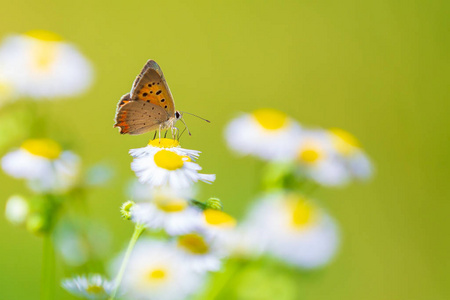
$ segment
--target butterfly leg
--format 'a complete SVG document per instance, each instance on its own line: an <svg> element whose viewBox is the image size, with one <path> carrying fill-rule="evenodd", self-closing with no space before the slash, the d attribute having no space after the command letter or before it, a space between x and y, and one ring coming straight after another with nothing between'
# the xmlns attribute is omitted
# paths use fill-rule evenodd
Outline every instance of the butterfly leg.
<svg viewBox="0 0 450 300"><path fill-rule="evenodd" d="M178 137L178 128L176 127L172 127L171 129L172 137L174 140Z"/></svg>
<svg viewBox="0 0 450 300"><path fill-rule="evenodd" d="M153 139L154 140L155 140L157 132L155 130L155 133Z"/></svg>
<svg viewBox="0 0 450 300"><path fill-rule="evenodd" d="M161 139L161 131L162 127L160 124L158 132L159 136L159 142Z"/></svg>

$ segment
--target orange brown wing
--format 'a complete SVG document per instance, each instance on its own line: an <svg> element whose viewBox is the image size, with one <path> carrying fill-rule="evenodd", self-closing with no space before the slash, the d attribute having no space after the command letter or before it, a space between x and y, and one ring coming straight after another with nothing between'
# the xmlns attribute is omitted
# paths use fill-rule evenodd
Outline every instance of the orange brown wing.
<svg viewBox="0 0 450 300"><path fill-rule="evenodd" d="M135 80L130 95L132 101L144 101L159 106L165 110L170 117L174 117L175 113L175 107L173 98L162 71L158 64L154 60L149 60Z"/></svg>
<svg viewBox="0 0 450 300"><path fill-rule="evenodd" d="M167 112L159 106L143 101L130 101L121 105L119 104L115 119L116 123L113 127L120 127L120 134L126 134L135 135L159 129L160 125L166 122L169 118Z"/></svg>

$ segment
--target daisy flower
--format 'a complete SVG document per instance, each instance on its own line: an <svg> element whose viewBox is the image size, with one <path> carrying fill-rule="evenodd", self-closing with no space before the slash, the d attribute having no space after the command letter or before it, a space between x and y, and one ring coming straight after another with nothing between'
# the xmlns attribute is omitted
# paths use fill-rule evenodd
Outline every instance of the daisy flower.
<svg viewBox="0 0 450 300"><path fill-rule="evenodd" d="M188 156L192 161L198 158L201 151L185 149L180 147L179 143L177 140L165 138L150 140L147 146L142 148L132 149L129 151L130 155L134 157L151 156L160 150L165 149L163 150L171 151L181 156Z"/></svg>
<svg viewBox="0 0 450 300"><path fill-rule="evenodd" d="M104 278L100 275L96 274L93 274L88 276L78 276L70 279L66 279L62 281L62 287L72 294L81 298L96 300L97 299L107 299L112 291L113 287L112 283Z"/></svg>
<svg viewBox="0 0 450 300"><path fill-rule="evenodd" d="M280 194L269 195L262 199L253 209L247 221L254 229L259 231L259 234L262 238L262 242L267 244L267 251L276 257L288 263L304 268L308 269L320 267L328 263L334 256L338 247L339 239L337 226L331 217L313 202L302 197L296 194Z"/></svg>
<svg viewBox="0 0 450 300"><path fill-rule="evenodd" d="M202 286L203 280L203 276L193 271L174 248L173 245L158 241L141 239L143 240L138 241L128 263L122 283L122 290L128 299L145 300L178 300L185 299L197 291Z"/></svg>
<svg viewBox="0 0 450 300"><path fill-rule="evenodd" d="M194 183L200 181L210 183L215 180L215 175L211 174L202 174L198 172L202 169L198 164L193 162L191 157L199 156L192 150L186 150L178 147L178 143L173 143L171 147L168 143L163 141L165 147L156 147L150 146L136 152L137 149L133 150L134 159L131 165L132 170L135 172L140 182L155 187L166 187L176 189L181 189L190 187Z"/></svg>
<svg viewBox="0 0 450 300"><path fill-rule="evenodd" d="M373 168L371 163L369 159L362 149L358 140L353 135L346 131L342 129L336 128L332 128L330 131L332 139L333 144L335 148L343 160L344 160L349 171L355 178L365 180L371 177L373 172Z"/></svg>
<svg viewBox="0 0 450 300"><path fill-rule="evenodd" d="M62 151L61 146L54 141L49 139L29 139L24 142L20 148L7 154L2 158L1 162L3 170L9 175L15 178L21 179L25 179L32 190L39 192L60 192L65 191L73 187L79 174L80 163L79 157L70 151Z"/></svg>
<svg viewBox="0 0 450 300"><path fill-rule="evenodd" d="M191 206L188 200L167 189L159 189L154 191L151 202L145 203L139 203L132 206L130 210L132 220L137 223L144 224L147 228L156 229L163 229L170 235L176 235L188 233L197 227L201 218L201 213L199 209Z"/></svg>
<svg viewBox="0 0 450 300"><path fill-rule="evenodd" d="M335 149L329 132L318 129L313 130L304 130L301 136L298 140L297 151L295 158L300 168L301 174L313 180L322 185L331 186L344 185L349 181L350 175L342 160Z"/></svg>
<svg viewBox="0 0 450 300"><path fill-rule="evenodd" d="M290 118L283 112L273 109L259 109L250 114L245 114L231 121L226 128L225 135L229 147L238 153L245 155L254 155L266 160L283 160L295 153L296 139L301 130L300 125Z"/></svg>
<svg viewBox="0 0 450 300"><path fill-rule="evenodd" d="M221 259L225 254L221 248L219 243L215 240L214 236L198 232L193 232L176 237L176 247L179 251L182 257L184 257L184 263L189 266L197 272L201 273L207 271L219 271L221 264Z"/></svg>
<svg viewBox="0 0 450 300"><path fill-rule="evenodd" d="M37 99L46 98L66 97L76 95L84 91L88 88L92 81L93 74L91 65L75 46L62 40L62 38L52 32L40 30L34 30L25 34L17 35L12 35L6 38L0 48L0 68L3 74L13 86L14 90L20 95Z"/></svg>
<svg viewBox="0 0 450 300"><path fill-rule="evenodd" d="M8 199L6 203L5 214L7 220L13 224L16 225L24 224L29 214L30 207L26 199L19 195L13 195Z"/></svg>

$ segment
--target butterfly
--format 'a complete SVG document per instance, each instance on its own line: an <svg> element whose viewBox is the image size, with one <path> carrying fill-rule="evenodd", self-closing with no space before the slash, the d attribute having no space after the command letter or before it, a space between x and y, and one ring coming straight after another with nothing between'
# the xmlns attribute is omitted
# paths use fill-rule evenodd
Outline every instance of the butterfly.
<svg viewBox="0 0 450 300"><path fill-rule="evenodd" d="M124 134L136 135L145 133L150 131L159 130L171 129L173 134L178 129L174 126L177 120L182 120L182 114L175 110L175 104L173 98L162 71L158 64L154 60L149 60L145 65L140 73L136 78L133 84L130 92L122 96L117 107L114 127L120 127L119 133Z"/></svg>

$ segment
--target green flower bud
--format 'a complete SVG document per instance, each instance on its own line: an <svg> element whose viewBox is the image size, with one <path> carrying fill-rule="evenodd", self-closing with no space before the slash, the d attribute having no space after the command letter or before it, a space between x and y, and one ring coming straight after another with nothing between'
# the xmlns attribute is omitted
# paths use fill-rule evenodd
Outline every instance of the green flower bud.
<svg viewBox="0 0 450 300"><path fill-rule="evenodd" d="M209 198L206 202L206 208L209 209L219 210L223 210L223 205L220 199L216 198Z"/></svg>
<svg viewBox="0 0 450 300"><path fill-rule="evenodd" d="M131 209L135 204L136 203L132 201L128 201L124 203L123 203L120 209L120 211L122 218L126 220L130 220L131 218Z"/></svg>
<svg viewBox="0 0 450 300"><path fill-rule="evenodd" d="M47 231L48 227L48 223L46 219L42 215L38 213L34 213L28 217L26 224L26 228L32 233L37 234L41 234Z"/></svg>

